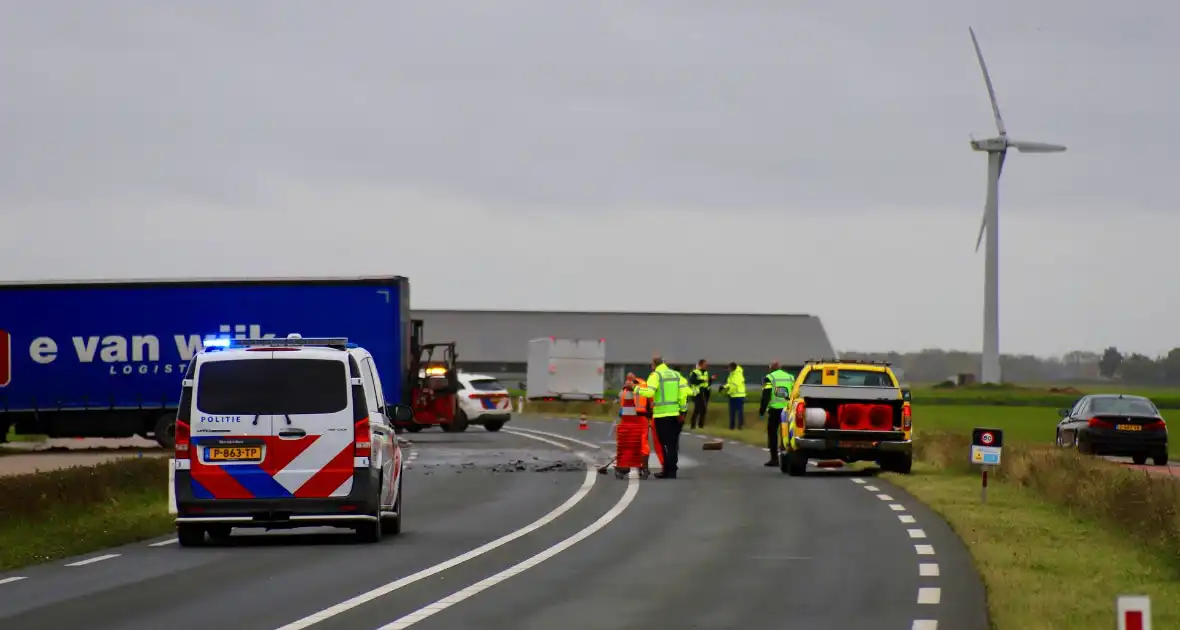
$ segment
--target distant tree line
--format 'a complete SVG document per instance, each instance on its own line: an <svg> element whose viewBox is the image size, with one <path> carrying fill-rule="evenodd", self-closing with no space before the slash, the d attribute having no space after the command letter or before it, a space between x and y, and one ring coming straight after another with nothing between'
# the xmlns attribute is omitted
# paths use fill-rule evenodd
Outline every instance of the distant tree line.
<svg viewBox="0 0 1180 630"><path fill-rule="evenodd" d="M1001 355L1001 365L1004 381L1016 383L1073 383L1102 382L1115 380L1129 384L1156 386L1180 386L1180 348L1174 348L1165 355L1153 358L1137 353L1126 355L1113 346L1101 352L1074 351L1059 357L1040 357L1033 355ZM901 370L907 382L931 383L954 379L961 374L979 375L980 354L955 350L928 349L917 352L905 353L889 352L885 353L841 352L842 357L864 360L886 360Z"/></svg>

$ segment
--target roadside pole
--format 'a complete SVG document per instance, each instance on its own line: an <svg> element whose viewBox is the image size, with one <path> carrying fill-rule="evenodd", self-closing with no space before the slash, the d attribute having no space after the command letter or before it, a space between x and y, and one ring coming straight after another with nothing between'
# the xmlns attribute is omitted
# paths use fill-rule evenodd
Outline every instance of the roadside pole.
<svg viewBox="0 0 1180 630"><path fill-rule="evenodd" d="M999 429L981 428L973 429L970 459L972 463L981 465L981 504L986 504L987 500L988 474L991 467L1000 465L1003 442L1003 431Z"/></svg>

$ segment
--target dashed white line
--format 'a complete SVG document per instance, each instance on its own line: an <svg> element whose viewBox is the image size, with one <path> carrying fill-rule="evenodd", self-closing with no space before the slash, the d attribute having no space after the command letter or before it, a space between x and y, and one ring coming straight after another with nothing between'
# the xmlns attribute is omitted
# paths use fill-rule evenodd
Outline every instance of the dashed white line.
<svg viewBox="0 0 1180 630"><path fill-rule="evenodd" d="M932 545L924 544L918 544L914 545L915 551L918 555L935 555L934 547Z"/></svg>
<svg viewBox="0 0 1180 630"><path fill-rule="evenodd" d="M937 587L921 587L918 591L917 603L925 605L934 605L940 603L941 595L941 589Z"/></svg>
<svg viewBox="0 0 1180 630"><path fill-rule="evenodd" d="M919 575L923 577L938 577L940 573L938 563L919 563Z"/></svg>
<svg viewBox="0 0 1180 630"><path fill-rule="evenodd" d="M178 538L174 538L150 544L147 546L154 547L161 547L173 544L178 542Z"/></svg>
<svg viewBox="0 0 1180 630"><path fill-rule="evenodd" d="M911 524L916 522L916 519L911 515L902 513L904 514L898 514L899 520L903 523Z"/></svg>
<svg viewBox="0 0 1180 630"><path fill-rule="evenodd" d="M867 482L863 479L857 478L853 478L852 481L857 484L864 484Z"/></svg>
<svg viewBox="0 0 1180 630"><path fill-rule="evenodd" d="M25 576L16 576L0 579L0 585L7 584L23 580L28 578Z"/></svg>
<svg viewBox="0 0 1180 630"><path fill-rule="evenodd" d="M69 567L74 567L83 566L118 557L122 554L106 554L103 555L63 565Z"/></svg>
<svg viewBox="0 0 1180 630"><path fill-rule="evenodd" d="M879 488L875 486L870 485L866 485L865 484L864 489L873 492L878 492Z"/></svg>
<svg viewBox="0 0 1180 630"><path fill-rule="evenodd" d="M921 529L907 529L907 532L910 538L917 539L923 539L927 537L925 532Z"/></svg>
<svg viewBox="0 0 1180 630"><path fill-rule="evenodd" d="M911 630L937 630L938 626L938 622L935 620L915 620L912 625Z"/></svg>
<svg viewBox="0 0 1180 630"><path fill-rule="evenodd" d="M900 512L905 510L904 506L900 504L890 504L890 509L894 511Z"/></svg>
<svg viewBox="0 0 1180 630"><path fill-rule="evenodd" d="M546 560L555 556L600 530L618 517L634 499L639 489L638 478L632 476L622 497L612 508L596 521L572 536L545 550L507 569L404 616L379 628L379 630L402 630L437 613L463 601L493 586L522 573Z"/></svg>
<svg viewBox="0 0 1180 630"><path fill-rule="evenodd" d="M877 498L883 501L893 501L894 499L890 495L884 494L876 494Z"/></svg>

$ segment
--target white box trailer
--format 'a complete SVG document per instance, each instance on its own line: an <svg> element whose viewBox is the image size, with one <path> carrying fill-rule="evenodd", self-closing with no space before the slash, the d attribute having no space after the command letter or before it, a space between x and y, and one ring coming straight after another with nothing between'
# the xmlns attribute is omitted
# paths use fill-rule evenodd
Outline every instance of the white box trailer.
<svg viewBox="0 0 1180 630"><path fill-rule="evenodd" d="M528 344L526 386L526 394L529 400L604 400L605 370L605 339L576 339L548 337L530 340Z"/></svg>

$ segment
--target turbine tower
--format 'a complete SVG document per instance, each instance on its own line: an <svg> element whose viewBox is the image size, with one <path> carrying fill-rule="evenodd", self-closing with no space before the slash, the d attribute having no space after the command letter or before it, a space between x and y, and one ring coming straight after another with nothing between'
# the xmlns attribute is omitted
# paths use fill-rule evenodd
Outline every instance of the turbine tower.
<svg viewBox="0 0 1180 630"><path fill-rule="evenodd" d="M1001 380L999 341L999 310L998 306L999 242L998 186L1008 148L1014 148L1021 152L1036 153L1052 153L1066 151L1065 146L1036 142L1009 140L1000 112L991 80L977 39L972 28L968 28L987 89L998 133L997 137L981 140L971 140L972 150L986 152L988 156L988 173L986 202L976 246L977 253L986 229L987 243L985 256L984 328L981 373L981 382L999 384Z"/></svg>

